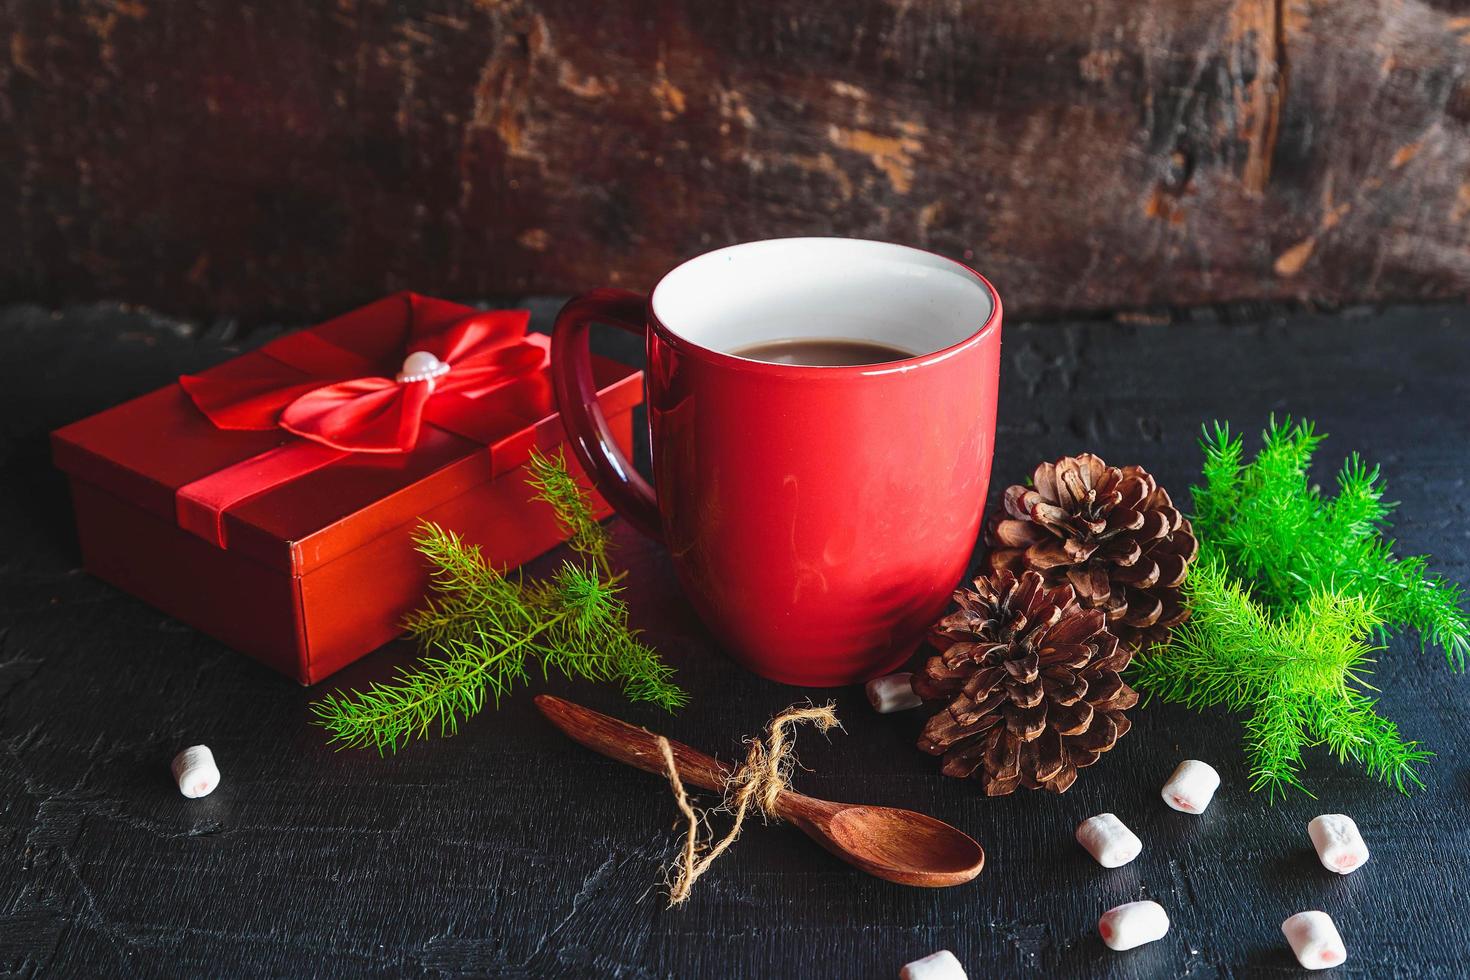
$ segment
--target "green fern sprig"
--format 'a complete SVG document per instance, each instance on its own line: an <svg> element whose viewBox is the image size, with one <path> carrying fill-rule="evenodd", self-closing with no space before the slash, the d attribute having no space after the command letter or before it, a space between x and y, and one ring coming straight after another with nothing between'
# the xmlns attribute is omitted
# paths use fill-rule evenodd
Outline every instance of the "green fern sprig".
<svg viewBox="0 0 1470 980"><path fill-rule="evenodd" d="M1192 488L1199 557L1182 589L1192 617L1174 630L1168 642L1143 653L1130 677L1151 694L1197 707L1216 705L1251 712L1245 726L1253 789L1267 789L1273 798L1290 787L1302 788L1303 749L1323 744L1342 761L1355 760L1374 776L1404 791L1421 782L1414 767L1430 756L1414 742L1402 740L1394 723L1377 714L1366 677L1372 654L1383 647L1368 645L1370 636L1385 641L1390 631L1408 628L1443 648L1452 665L1463 669L1470 646L1470 628L1460 587L1430 574L1424 557L1398 558L1385 532L1394 505L1385 501L1381 472L1353 453L1338 471L1335 496L1324 494L1310 479L1311 460L1325 437L1310 423L1271 419L1255 458L1246 462L1243 440L1220 422L1203 428L1202 484Z"/></svg>
<svg viewBox="0 0 1470 980"><path fill-rule="evenodd" d="M687 695L673 683L673 671L629 627L618 575L611 574L607 531L597 520L586 491L569 475L562 457L532 453L528 480L539 499L550 504L580 561L567 561L549 578L530 583L489 566L478 546L466 545L457 534L425 521L414 543L431 565L430 596L403 624L427 655L415 665L400 670L394 681L374 684L363 691L333 692L313 703L315 718L340 745L391 751L415 737L455 734L461 721L529 679L528 664L538 662L544 678L554 669L567 676L619 683L626 697L674 710L687 702Z"/></svg>
<svg viewBox="0 0 1470 980"><path fill-rule="evenodd" d="M1263 447L1251 463L1243 463L1243 441L1219 423L1205 429L1201 444L1205 454L1202 485L1193 488L1196 533L1205 552L1216 551L1263 602L1283 609L1306 600L1325 589L1368 600L1381 618L1384 632L1406 628L1417 631L1421 640L1440 646L1454 667L1463 670L1470 651L1470 618L1463 609L1464 596L1460 586L1429 573L1426 558L1396 558L1393 542L1383 536L1394 505L1383 500L1385 489L1379 470L1351 454L1337 476L1337 495L1329 499L1308 481L1312 457L1323 439L1309 422L1276 421L1274 416L1263 436Z"/></svg>
<svg viewBox="0 0 1470 980"><path fill-rule="evenodd" d="M611 575L608 555L609 539L606 528L596 519L588 493L571 475L559 451L553 458L532 450L527 481L536 492L533 498L548 503L552 508L572 550L592 560L604 575Z"/></svg>
<svg viewBox="0 0 1470 980"><path fill-rule="evenodd" d="M1376 714L1366 675L1374 651L1366 639L1383 623L1368 598L1320 590L1282 616L1258 603L1217 557L1199 561L1184 585L1192 617L1175 629L1168 644L1145 652L1136 660L1129 677L1153 695L1196 708L1218 705L1252 713L1245 726L1253 789L1266 789L1273 799L1291 786L1309 793L1300 780L1303 748L1324 744L1342 761L1353 759L1370 773L1404 792L1410 784L1423 786L1414 766L1431 756L1416 743L1402 740L1394 723Z"/></svg>

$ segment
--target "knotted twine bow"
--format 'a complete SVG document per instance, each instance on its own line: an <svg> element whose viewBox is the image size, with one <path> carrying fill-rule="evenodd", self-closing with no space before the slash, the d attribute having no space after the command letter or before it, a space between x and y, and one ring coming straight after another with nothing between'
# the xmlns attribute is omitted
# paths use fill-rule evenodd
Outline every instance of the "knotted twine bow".
<svg viewBox="0 0 1470 980"><path fill-rule="evenodd" d="M696 811L689 801L668 740L659 735L658 742L677 805L689 824L681 856L674 868L675 875L670 887L669 908L686 901L695 882L740 835L744 821L753 803L766 820L778 819L775 808L777 799L788 783L795 759L792 753L791 733L799 723L812 722L821 733L840 726L832 703L825 706L789 707L770 722L766 743L751 737L746 762L731 774L725 785L725 801L721 808L734 813L733 823L726 835L711 847L698 842L699 829L708 816Z"/></svg>

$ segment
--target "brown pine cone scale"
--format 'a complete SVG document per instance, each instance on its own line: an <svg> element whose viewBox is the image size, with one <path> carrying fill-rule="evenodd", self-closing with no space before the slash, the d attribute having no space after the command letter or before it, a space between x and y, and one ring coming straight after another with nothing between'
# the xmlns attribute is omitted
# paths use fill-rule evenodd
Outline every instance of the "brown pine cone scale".
<svg viewBox="0 0 1470 980"><path fill-rule="evenodd" d="M1135 705L1139 697L1119 676L1132 656L1107 629L1103 611L1079 607L1070 584L1047 589L1039 573L1027 571L1019 578L1002 570L954 594L959 609L937 623L930 641L941 651L914 675L913 690L927 701L944 701L946 705L927 722L918 744L923 751L942 756L945 775L979 778L987 795L1006 795L1021 785L1064 793L1076 780L1078 770L1096 762L1131 726L1123 712Z"/></svg>

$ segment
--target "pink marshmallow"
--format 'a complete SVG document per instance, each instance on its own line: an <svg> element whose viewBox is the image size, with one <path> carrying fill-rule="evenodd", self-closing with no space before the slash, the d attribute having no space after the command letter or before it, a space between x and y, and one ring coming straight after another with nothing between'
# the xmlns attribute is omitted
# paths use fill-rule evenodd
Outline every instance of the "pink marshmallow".
<svg viewBox="0 0 1470 980"><path fill-rule="evenodd" d="M1365 864L1369 858L1369 851L1354 821L1349 816L1342 814L1322 814L1308 823L1308 833L1322 865L1329 870L1342 875L1350 873Z"/></svg>
<svg viewBox="0 0 1470 980"><path fill-rule="evenodd" d="M1343 941L1331 918L1324 911L1303 911L1283 921L1281 928L1298 961L1304 968L1312 970L1324 969L1337 966L1346 961L1347 954Z"/></svg>
<svg viewBox="0 0 1470 980"><path fill-rule="evenodd" d="M1202 813L1209 805L1220 783L1219 773L1208 764L1198 760L1187 760L1179 764L1162 789L1162 798L1172 808L1178 811L1194 814Z"/></svg>

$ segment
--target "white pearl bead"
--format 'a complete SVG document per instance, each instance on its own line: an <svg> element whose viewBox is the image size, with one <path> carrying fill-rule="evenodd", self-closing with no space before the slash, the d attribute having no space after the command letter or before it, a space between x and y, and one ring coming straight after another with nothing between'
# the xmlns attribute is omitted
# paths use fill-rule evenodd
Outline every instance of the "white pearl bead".
<svg viewBox="0 0 1470 980"><path fill-rule="evenodd" d="M172 761L171 769L182 795L188 798L198 798L210 794L219 784L221 777L210 749L204 745L197 745L182 750Z"/></svg>
<svg viewBox="0 0 1470 980"><path fill-rule="evenodd" d="M449 366L440 360L432 352L420 350L408 354L396 379L399 383L410 383L431 380L443 375L450 370Z"/></svg>

